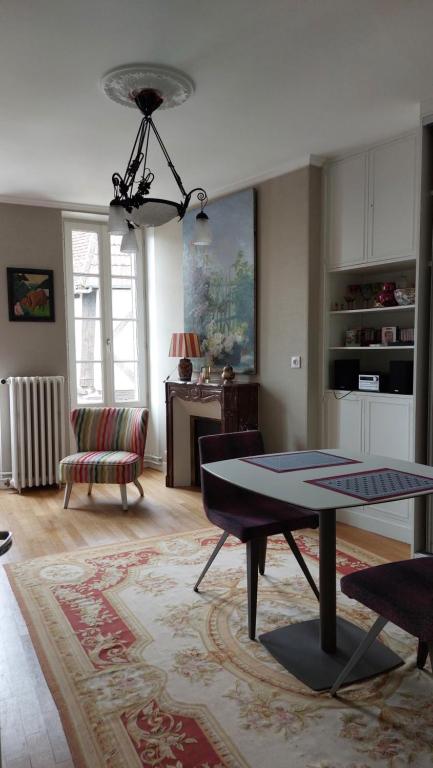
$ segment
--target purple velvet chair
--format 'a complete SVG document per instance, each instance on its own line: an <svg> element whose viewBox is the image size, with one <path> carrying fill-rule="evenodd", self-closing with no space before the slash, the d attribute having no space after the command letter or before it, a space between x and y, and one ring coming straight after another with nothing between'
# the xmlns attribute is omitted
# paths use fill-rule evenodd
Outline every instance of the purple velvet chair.
<svg viewBox="0 0 433 768"><path fill-rule="evenodd" d="M248 629L250 639L255 639L257 600L258 572L263 576L265 568L267 537L276 534L283 534L315 595L319 599L318 589L292 535L291 531L307 528L317 528L319 523L318 515L312 511L299 508L237 487L218 478L202 469L201 478L204 509L209 521L224 531L193 589L197 592L199 585L219 551L230 534L246 544L248 603ZM265 452L261 433L255 430L251 431L204 436L199 439L200 465L217 461L259 455Z"/></svg>
<svg viewBox="0 0 433 768"><path fill-rule="evenodd" d="M349 597L357 600L379 615L368 633L336 680L330 692L334 696L351 671L371 645L388 620L419 639L417 666L423 669L429 652L433 669L433 557L424 557L376 566L344 576L341 580L341 591Z"/></svg>

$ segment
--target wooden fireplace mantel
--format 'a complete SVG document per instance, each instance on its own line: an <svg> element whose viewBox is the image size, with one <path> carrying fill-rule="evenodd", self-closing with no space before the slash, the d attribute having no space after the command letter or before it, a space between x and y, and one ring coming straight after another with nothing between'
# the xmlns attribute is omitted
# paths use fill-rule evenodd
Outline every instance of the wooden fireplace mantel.
<svg viewBox="0 0 433 768"><path fill-rule="evenodd" d="M174 487L173 422L173 401L177 398L186 401L204 403L215 401L221 403L221 432L232 432L258 428L258 399L259 383L253 383L203 384L169 381L165 382L166 397L167 466L166 486Z"/></svg>

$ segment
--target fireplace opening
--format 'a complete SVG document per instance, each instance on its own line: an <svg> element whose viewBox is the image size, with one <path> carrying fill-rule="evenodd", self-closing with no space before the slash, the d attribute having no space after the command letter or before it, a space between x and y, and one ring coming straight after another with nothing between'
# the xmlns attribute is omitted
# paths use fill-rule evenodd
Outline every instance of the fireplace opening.
<svg viewBox="0 0 433 768"><path fill-rule="evenodd" d="M191 485L201 487L200 474L200 465L198 443L198 438L205 435L218 434L221 432L221 420L209 417L195 416L190 416L191 459Z"/></svg>

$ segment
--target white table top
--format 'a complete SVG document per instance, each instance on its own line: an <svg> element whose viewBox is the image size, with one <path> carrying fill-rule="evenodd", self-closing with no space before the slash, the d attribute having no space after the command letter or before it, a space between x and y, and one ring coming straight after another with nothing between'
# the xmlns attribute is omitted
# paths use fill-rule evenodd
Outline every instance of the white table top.
<svg viewBox="0 0 433 768"><path fill-rule="evenodd" d="M313 485L304 481L383 468L388 468L419 475L433 479L433 467L377 455L361 454L330 448L320 452L356 460L362 463L343 464L278 473L239 459L226 460L204 464L202 468L223 480L246 489L288 503L314 510L319 510L361 506L378 503L385 503L384 501L359 499L331 489ZM404 498L432 494L433 490L422 490L391 497L386 503Z"/></svg>

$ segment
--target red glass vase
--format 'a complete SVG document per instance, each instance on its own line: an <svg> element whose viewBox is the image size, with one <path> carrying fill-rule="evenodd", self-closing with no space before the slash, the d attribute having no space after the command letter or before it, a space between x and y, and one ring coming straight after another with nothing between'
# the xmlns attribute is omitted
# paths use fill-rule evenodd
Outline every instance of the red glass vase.
<svg viewBox="0 0 433 768"><path fill-rule="evenodd" d="M382 290L377 297L378 302L384 307L395 306L397 303L394 296L394 291L396 287L395 282L385 282L383 285Z"/></svg>

